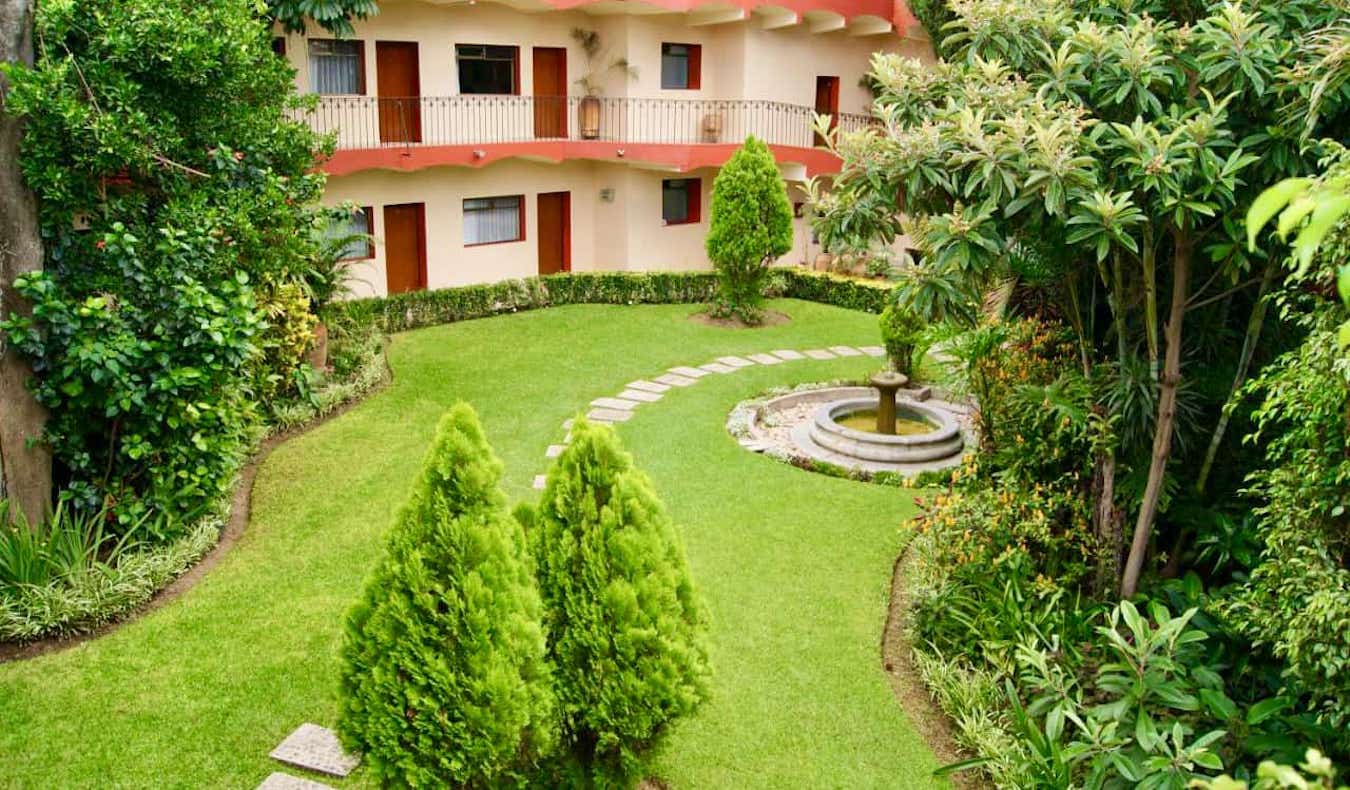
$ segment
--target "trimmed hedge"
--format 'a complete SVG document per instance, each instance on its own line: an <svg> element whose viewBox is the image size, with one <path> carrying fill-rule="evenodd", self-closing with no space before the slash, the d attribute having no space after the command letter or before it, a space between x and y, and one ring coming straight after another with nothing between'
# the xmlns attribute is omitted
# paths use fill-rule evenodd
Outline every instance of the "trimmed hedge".
<svg viewBox="0 0 1350 790"><path fill-rule="evenodd" d="M345 302L329 308L359 321L371 321L388 333L527 310L571 304L667 304L712 302L717 292L717 276L712 271L639 273L624 272L567 273L452 288L414 292ZM800 299L880 314L894 285L888 282L872 282L804 270L774 269L767 292L770 296Z"/></svg>

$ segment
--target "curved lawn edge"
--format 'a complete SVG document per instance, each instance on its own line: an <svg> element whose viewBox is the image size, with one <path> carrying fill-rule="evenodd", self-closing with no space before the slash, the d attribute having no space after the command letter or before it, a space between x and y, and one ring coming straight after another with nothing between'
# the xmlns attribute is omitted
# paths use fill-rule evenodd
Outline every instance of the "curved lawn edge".
<svg viewBox="0 0 1350 790"><path fill-rule="evenodd" d="M894 561L888 609L880 646L881 664L899 704L920 736L944 766L971 757L956 743L954 724L935 702L917 671L912 659L913 644L910 636L911 616L907 577L911 559L911 538ZM949 775L947 779L956 788L984 788L992 786L976 772L966 771Z"/></svg>
<svg viewBox="0 0 1350 790"><path fill-rule="evenodd" d="M367 399L388 387L393 377L386 350L380 351L381 378L372 386L331 410L303 424L266 436L240 468L224 525L214 545L183 572L152 594L149 599L117 616L112 620L80 633L42 638L29 642L0 642L0 664L29 660L40 656L63 651L105 636L173 602L188 592L219 564L244 534L251 520L253 488L259 470L276 448L344 415Z"/></svg>

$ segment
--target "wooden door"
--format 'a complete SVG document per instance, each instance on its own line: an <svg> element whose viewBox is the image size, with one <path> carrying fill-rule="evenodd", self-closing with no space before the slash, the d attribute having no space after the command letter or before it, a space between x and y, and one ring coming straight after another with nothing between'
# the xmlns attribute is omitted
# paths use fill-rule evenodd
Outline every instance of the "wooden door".
<svg viewBox="0 0 1350 790"><path fill-rule="evenodd" d="M538 274L543 275L566 271L570 271L570 192L555 192L553 193L540 193L537 197L537 212Z"/></svg>
<svg viewBox="0 0 1350 790"><path fill-rule="evenodd" d="M533 52L534 118L534 137L539 138L564 138L568 134L566 49L560 48L534 47Z"/></svg>
<svg viewBox="0 0 1350 790"><path fill-rule="evenodd" d="M837 124L840 79L836 76L817 76L816 81L815 100L814 109L816 114L832 116L830 128L835 128ZM817 133L814 137L814 145L823 146L826 141Z"/></svg>
<svg viewBox="0 0 1350 790"><path fill-rule="evenodd" d="M381 42L376 42L377 76L380 139L382 143L405 143L422 142L420 107L420 73L418 44L414 42Z"/></svg>
<svg viewBox="0 0 1350 790"><path fill-rule="evenodd" d="M385 259L388 294L393 294L425 289L427 281L426 272L425 204L386 205L383 210Z"/></svg>

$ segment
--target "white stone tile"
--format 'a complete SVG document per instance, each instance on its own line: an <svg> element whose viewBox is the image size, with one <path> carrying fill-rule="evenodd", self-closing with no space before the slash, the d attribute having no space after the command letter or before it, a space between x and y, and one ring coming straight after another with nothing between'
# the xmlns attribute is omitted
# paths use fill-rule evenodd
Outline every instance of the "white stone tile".
<svg viewBox="0 0 1350 790"><path fill-rule="evenodd" d="M718 358L716 361L734 368L739 368L753 366L753 362L744 358L735 356L724 356Z"/></svg>
<svg viewBox="0 0 1350 790"><path fill-rule="evenodd" d="M649 402L655 402L661 400L663 396L662 394L642 390L632 389L626 389L618 395L618 398L632 401Z"/></svg>
<svg viewBox="0 0 1350 790"><path fill-rule="evenodd" d="M640 404L636 401L619 398L607 397L602 397L592 401L590 405L596 407L607 409L626 410L631 410L635 408Z"/></svg>
<svg viewBox="0 0 1350 790"><path fill-rule="evenodd" d="M821 349L813 349L804 352L806 356L814 360L827 360L837 358L835 354L827 350Z"/></svg>
<svg viewBox="0 0 1350 790"><path fill-rule="evenodd" d="M830 351L841 357L852 357L861 356L862 352L855 348L848 346L834 346L829 348Z"/></svg>
<svg viewBox="0 0 1350 790"><path fill-rule="evenodd" d="M271 757L281 762L332 776L345 777L360 764L360 759L343 751L335 731L310 723L304 723L287 737L283 742L270 753Z"/></svg>
<svg viewBox="0 0 1350 790"><path fill-rule="evenodd" d="M800 360L804 358L804 356L801 352L794 350L776 350L770 353L784 360L791 361Z"/></svg>
<svg viewBox="0 0 1350 790"><path fill-rule="evenodd" d="M784 360L770 354L761 353L759 354L753 354L748 356L748 359L760 364L767 365L774 365L781 364Z"/></svg>
<svg viewBox="0 0 1350 790"><path fill-rule="evenodd" d="M566 447L565 445L549 445L546 450L546 458L555 458L561 455L565 451Z"/></svg>
<svg viewBox="0 0 1350 790"><path fill-rule="evenodd" d="M532 484L533 489L538 490L543 490L546 486L547 476L541 474L534 477Z"/></svg>
<svg viewBox="0 0 1350 790"><path fill-rule="evenodd" d="M644 380L639 380L627 384L626 388L632 390L639 390L652 393L663 393L672 388L668 385Z"/></svg>
<svg viewBox="0 0 1350 790"><path fill-rule="evenodd" d="M696 383L695 379L675 374L665 374L654 379L654 381L671 386L680 387L687 387Z"/></svg>
<svg viewBox="0 0 1350 790"><path fill-rule="evenodd" d="M884 348L880 346L863 346L858 349L863 353L872 357L882 357L886 355L886 352Z"/></svg>
<svg viewBox="0 0 1350 790"><path fill-rule="evenodd" d="M594 408L586 416L590 421L606 423L625 422L632 418L635 413L631 411L603 408Z"/></svg>
<svg viewBox="0 0 1350 790"><path fill-rule="evenodd" d="M701 366L702 369L713 373L725 374L734 372L739 369L720 362L713 362Z"/></svg>
<svg viewBox="0 0 1350 790"><path fill-rule="evenodd" d="M693 367L684 366L669 368L669 372L690 378L696 379L708 375L708 371Z"/></svg>

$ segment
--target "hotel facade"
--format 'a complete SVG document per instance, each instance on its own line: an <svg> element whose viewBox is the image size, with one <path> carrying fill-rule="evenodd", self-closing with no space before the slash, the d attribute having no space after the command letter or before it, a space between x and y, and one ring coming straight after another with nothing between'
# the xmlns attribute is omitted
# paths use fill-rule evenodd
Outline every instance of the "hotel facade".
<svg viewBox="0 0 1350 790"><path fill-rule="evenodd" d="M866 126L871 95L863 81L873 51L932 57L929 42L901 0L718 0L462 0L452 3L390 0L343 41L314 30L277 37L275 47L296 67L299 92L318 94L318 107L307 117L316 130L336 134L336 153L322 165L329 176L325 203L358 205L349 230L371 233L375 243L349 248L356 297L449 287L565 271L644 271L709 269L704 247L713 178L741 141L753 134L770 144L795 206L794 246L781 263L809 262L818 254L803 207L805 179L837 172L840 162L814 139L812 120L820 112L844 129Z"/></svg>

